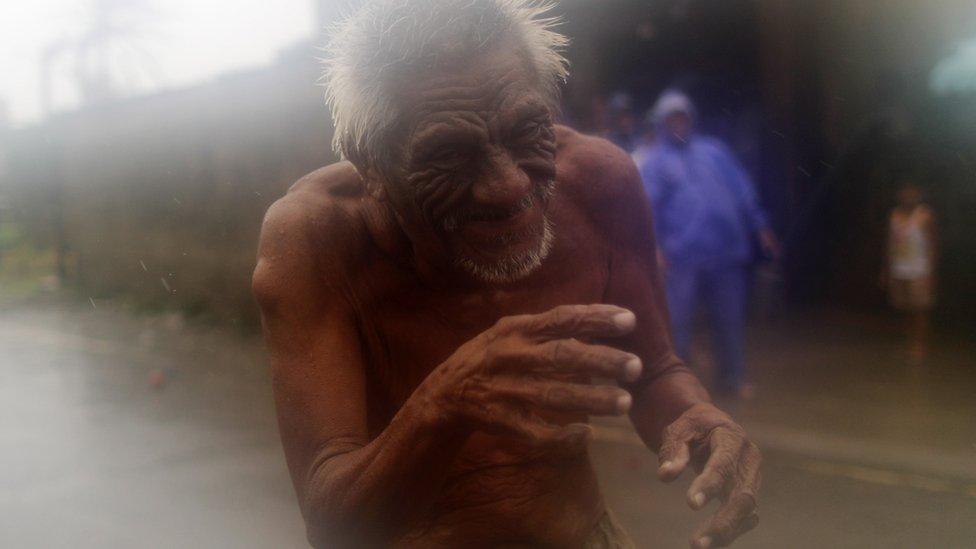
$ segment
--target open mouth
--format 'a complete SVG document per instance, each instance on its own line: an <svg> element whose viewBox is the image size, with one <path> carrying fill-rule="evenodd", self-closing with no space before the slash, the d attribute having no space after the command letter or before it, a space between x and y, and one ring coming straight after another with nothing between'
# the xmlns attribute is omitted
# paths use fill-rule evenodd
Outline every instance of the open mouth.
<svg viewBox="0 0 976 549"><path fill-rule="evenodd" d="M554 180L548 180L540 183L516 203L506 207L490 206L477 206L459 209L446 217L443 223L443 231L454 240L459 250L472 260L484 262L494 262L513 255L524 254L536 248L546 232L546 207L554 190Z"/></svg>
<svg viewBox="0 0 976 549"><path fill-rule="evenodd" d="M552 244L553 236L552 226L540 208L533 208L522 215L539 212L539 223L529 223L519 230L507 232L492 232L486 243L473 243L469 237L473 229L470 225L464 228L465 237L455 259L457 265L476 277L491 283L509 282L520 279L538 268L548 255Z"/></svg>
<svg viewBox="0 0 976 549"><path fill-rule="evenodd" d="M533 207L511 216L499 219L475 221L468 222L458 232L462 242L462 248L467 256L476 261L491 264L515 256L522 255L538 247L545 229L545 217L541 207Z"/></svg>

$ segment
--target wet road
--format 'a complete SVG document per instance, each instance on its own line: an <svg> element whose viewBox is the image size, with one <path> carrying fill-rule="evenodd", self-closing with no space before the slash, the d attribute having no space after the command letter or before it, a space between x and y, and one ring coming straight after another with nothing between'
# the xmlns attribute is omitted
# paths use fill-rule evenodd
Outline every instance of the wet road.
<svg viewBox="0 0 976 549"><path fill-rule="evenodd" d="M0 311L0 446L4 466L0 473L0 547L130 548L135 547L264 548L305 547L303 529L277 440L264 355L259 342L224 329L188 327L176 316L134 316L97 301L94 306L46 307ZM768 548L873 547L975 547L976 541L976 360L972 342L946 337L925 367L904 364L888 323L845 315L811 314L755 327L750 345L759 398L731 406L766 451L761 526L735 546ZM654 457L641 447L625 422L599 422L593 452L609 502L641 547L682 547L699 517L684 505L685 478L668 487L654 480Z"/></svg>
<svg viewBox="0 0 976 549"><path fill-rule="evenodd" d="M0 547L126 547L300 547L305 539L276 436L266 375L258 347L212 331L196 333L181 329L177 317L148 319L81 308L63 314L50 310L6 313L0 319L0 427L4 467L0 475ZM160 388L152 386L160 373L168 379Z"/></svg>

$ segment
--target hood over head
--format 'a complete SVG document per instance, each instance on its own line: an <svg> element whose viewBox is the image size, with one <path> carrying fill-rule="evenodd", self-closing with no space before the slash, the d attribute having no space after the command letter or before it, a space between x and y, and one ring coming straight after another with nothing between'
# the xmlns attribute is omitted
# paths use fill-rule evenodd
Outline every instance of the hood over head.
<svg viewBox="0 0 976 549"><path fill-rule="evenodd" d="M686 113L694 122L697 114L693 103L687 95L680 91L672 89L663 92L659 97L652 110L652 120L656 126L660 126L668 116L677 113Z"/></svg>

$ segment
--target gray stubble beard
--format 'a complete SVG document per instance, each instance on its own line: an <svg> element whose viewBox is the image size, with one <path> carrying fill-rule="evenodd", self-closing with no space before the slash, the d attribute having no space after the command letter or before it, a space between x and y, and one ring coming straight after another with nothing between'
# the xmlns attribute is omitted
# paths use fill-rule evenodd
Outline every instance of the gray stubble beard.
<svg viewBox="0 0 976 549"><path fill-rule="evenodd" d="M531 250L509 256L491 264L479 263L468 257L458 256L455 260L456 266L470 275L484 282L491 284L501 284L514 282L524 278L540 267L542 263L548 256L551 250L554 238L554 230L547 215L543 220L542 232L538 246Z"/></svg>
<svg viewBox="0 0 976 549"><path fill-rule="evenodd" d="M533 249L506 257L492 264L484 264L462 255L457 256L454 262L457 267L480 281L490 284L500 284L511 283L524 278L539 268L551 251L555 236L552 222L547 215L543 217L542 230L538 246ZM538 200L544 203L548 203L554 194L555 180L551 179L541 185L528 197L530 201L525 207L530 207L534 201ZM456 219L449 217L445 222L444 228L449 232L453 232L457 227L458 223Z"/></svg>

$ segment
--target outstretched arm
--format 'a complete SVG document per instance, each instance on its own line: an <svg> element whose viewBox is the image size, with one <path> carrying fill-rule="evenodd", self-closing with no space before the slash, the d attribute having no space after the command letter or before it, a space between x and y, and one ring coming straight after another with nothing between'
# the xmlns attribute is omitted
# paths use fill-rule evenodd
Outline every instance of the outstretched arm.
<svg viewBox="0 0 976 549"><path fill-rule="evenodd" d="M622 341L623 347L641 357L645 365L642 377L628 387L634 395L635 403L630 415L638 433L651 449L656 451L661 447L663 430L686 411L697 404L710 402L709 396L698 380L675 354L672 346L662 274L659 270L650 204L637 180L637 173L621 154L606 172L614 179L607 182L603 200L608 202L598 209L609 214L597 223L606 230L606 239L611 243L610 272L605 301L633 310L638 320L637 329Z"/></svg>
<svg viewBox="0 0 976 549"><path fill-rule="evenodd" d="M635 396L630 416L637 431L648 446L658 452L660 463L659 476L666 481L675 480L692 461L700 473L693 481L687 495L689 506L700 510L713 498L721 499L722 505L693 535L691 543L696 548L725 546L757 524L756 496L759 486L759 451L742 430L730 417L713 406L704 388L674 353L669 331L665 300L657 264L651 214L633 165L621 158L620 165L606 171L617 178L608 185L613 206L603 208L613 216L603 221L611 246L610 278L607 290L607 301L634 311L637 316L637 328L624 339L622 347L642 357L646 366L640 379L627 386Z"/></svg>

